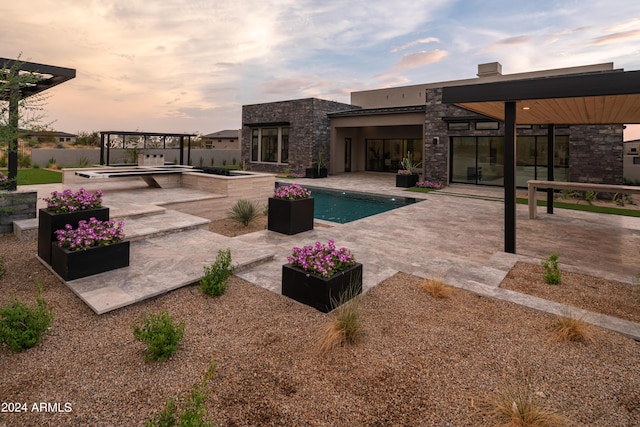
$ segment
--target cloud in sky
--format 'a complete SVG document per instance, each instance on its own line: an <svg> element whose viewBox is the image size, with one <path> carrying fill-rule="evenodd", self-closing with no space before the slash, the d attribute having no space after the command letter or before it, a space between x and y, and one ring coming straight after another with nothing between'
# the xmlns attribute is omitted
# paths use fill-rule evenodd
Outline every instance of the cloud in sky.
<svg viewBox="0 0 640 427"><path fill-rule="evenodd" d="M427 2L411 0L242 0L164 0L158 3L140 0L23 0L0 4L0 36L3 48L0 56L13 59L21 53L24 60L77 69L77 78L53 89L47 106L48 120L56 120L55 129L71 132L111 129L206 133L241 127L241 105L313 96L348 103L350 91L475 77L478 63L500 61L505 74L614 61L617 68L640 69L639 47L640 21L628 17L640 16L640 2L584 0L579 3L543 1L530 4L500 0L493 2L435 0Z"/></svg>

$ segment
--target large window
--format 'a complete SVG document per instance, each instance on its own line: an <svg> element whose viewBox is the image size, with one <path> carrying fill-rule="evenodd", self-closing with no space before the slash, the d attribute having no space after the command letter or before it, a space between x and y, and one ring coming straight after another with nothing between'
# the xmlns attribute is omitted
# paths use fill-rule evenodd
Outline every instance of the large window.
<svg viewBox="0 0 640 427"><path fill-rule="evenodd" d="M401 167L401 160L406 157L408 152L411 152L414 163L422 162L422 139L366 139L366 170L371 171L397 172Z"/></svg>
<svg viewBox="0 0 640 427"><path fill-rule="evenodd" d="M268 128L256 128L252 129L251 150L251 162L278 163L288 163L289 139L289 127L270 127Z"/></svg>
<svg viewBox="0 0 640 427"><path fill-rule="evenodd" d="M500 186L504 185L504 137L451 137L451 182L468 183ZM516 144L516 185L520 187L526 187L527 180L536 179L546 179L548 167L547 162L547 136L518 136ZM558 181L568 181L569 136L556 136L555 141L554 166L554 179Z"/></svg>

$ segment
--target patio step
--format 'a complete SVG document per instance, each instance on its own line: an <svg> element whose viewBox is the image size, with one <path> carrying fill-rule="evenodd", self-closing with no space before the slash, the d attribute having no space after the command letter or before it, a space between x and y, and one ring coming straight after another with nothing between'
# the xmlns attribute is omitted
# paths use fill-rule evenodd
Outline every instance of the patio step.
<svg viewBox="0 0 640 427"><path fill-rule="evenodd" d="M161 215L154 214L124 219L124 231L127 240L134 241L167 235L167 234L178 233L189 230L200 229L207 230L210 220L176 211L172 210L165 210Z"/></svg>

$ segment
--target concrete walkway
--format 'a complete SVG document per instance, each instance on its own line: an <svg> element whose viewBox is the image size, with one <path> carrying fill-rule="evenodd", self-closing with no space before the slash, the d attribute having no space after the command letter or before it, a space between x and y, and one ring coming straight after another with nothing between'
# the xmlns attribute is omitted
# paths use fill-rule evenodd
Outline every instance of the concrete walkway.
<svg viewBox="0 0 640 427"><path fill-rule="evenodd" d="M81 296L80 289L95 294L108 311L122 304L111 304L104 290L106 277L118 277L118 289L126 289L133 297L128 303L142 300L197 281L201 275L203 266L212 262L218 249L231 248L233 260L242 268L237 275L259 286L281 293L281 269L293 247L334 240L338 246L347 246L364 266L363 276L365 292L399 271L423 277L442 277L446 283L489 297L502 299L554 314L582 316L585 321L640 339L640 324L585 311L499 288L500 282L517 261L539 263L553 252L560 254L561 269L619 281L631 284L640 267L636 264L640 250L640 219L558 209L550 216L540 210L538 220L528 220L527 205L517 205L517 255L504 253L504 220L503 189L455 184L442 191L427 194L408 192L395 187L395 175L374 173L351 173L320 179L301 179L294 181L309 187L322 187L422 199L421 202L346 224L335 224L292 236L288 236L266 230L229 239L200 229L132 242L132 267L67 283ZM134 197L121 187L111 191L105 187L105 205L114 204L118 209L136 201L141 204L147 198L159 197L138 188ZM167 202L168 193L163 193L162 204ZM164 215L157 215L159 222Z"/></svg>

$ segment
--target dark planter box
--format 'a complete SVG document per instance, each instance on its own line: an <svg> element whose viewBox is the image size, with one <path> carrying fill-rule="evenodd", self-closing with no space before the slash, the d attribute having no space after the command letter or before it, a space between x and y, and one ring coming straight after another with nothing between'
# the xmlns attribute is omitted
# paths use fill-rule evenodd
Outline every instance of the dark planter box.
<svg viewBox="0 0 640 427"><path fill-rule="evenodd" d="M68 281L120 268L129 266L130 245L130 241L123 241L107 246L100 246L78 251L71 251L61 248L57 242L52 243L51 250L51 265L53 269L63 280Z"/></svg>
<svg viewBox="0 0 640 427"><path fill-rule="evenodd" d="M320 277L306 273L305 271L290 264L283 265L282 282L282 294L299 302L315 308L318 310L327 313L336 307L334 305L340 302L345 302L345 298L352 297L362 293L362 264L356 263L355 265L328 278Z"/></svg>
<svg viewBox="0 0 640 427"><path fill-rule="evenodd" d="M396 174L396 187L400 187L407 188L415 187L419 179L419 175L417 174L404 175L400 174Z"/></svg>
<svg viewBox="0 0 640 427"><path fill-rule="evenodd" d="M268 230L274 231L289 235L295 234L313 229L314 213L314 201L313 197L303 199L291 200L269 198L268 203Z"/></svg>
<svg viewBox="0 0 640 427"><path fill-rule="evenodd" d="M318 171L318 167L314 167L310 168L306 168L305 171L305 177L308 178L324 178L328 176L328 172L327 168L320 168Z"/></svg>
<svg viewBox="0 0 640 427"><path fill-rule="evenodd" d="M52 213L45 209L39 209L38 240L38 256L48 264L51 264L51 247L52 243L57 241L55 235L55 230L64 229L66 224L70 224L76 229L79 221L84 220L88 221L92 216L101 221L105 221L109 220L109 207L104 207L99 209L79 211L70 213Z"/></svg>

